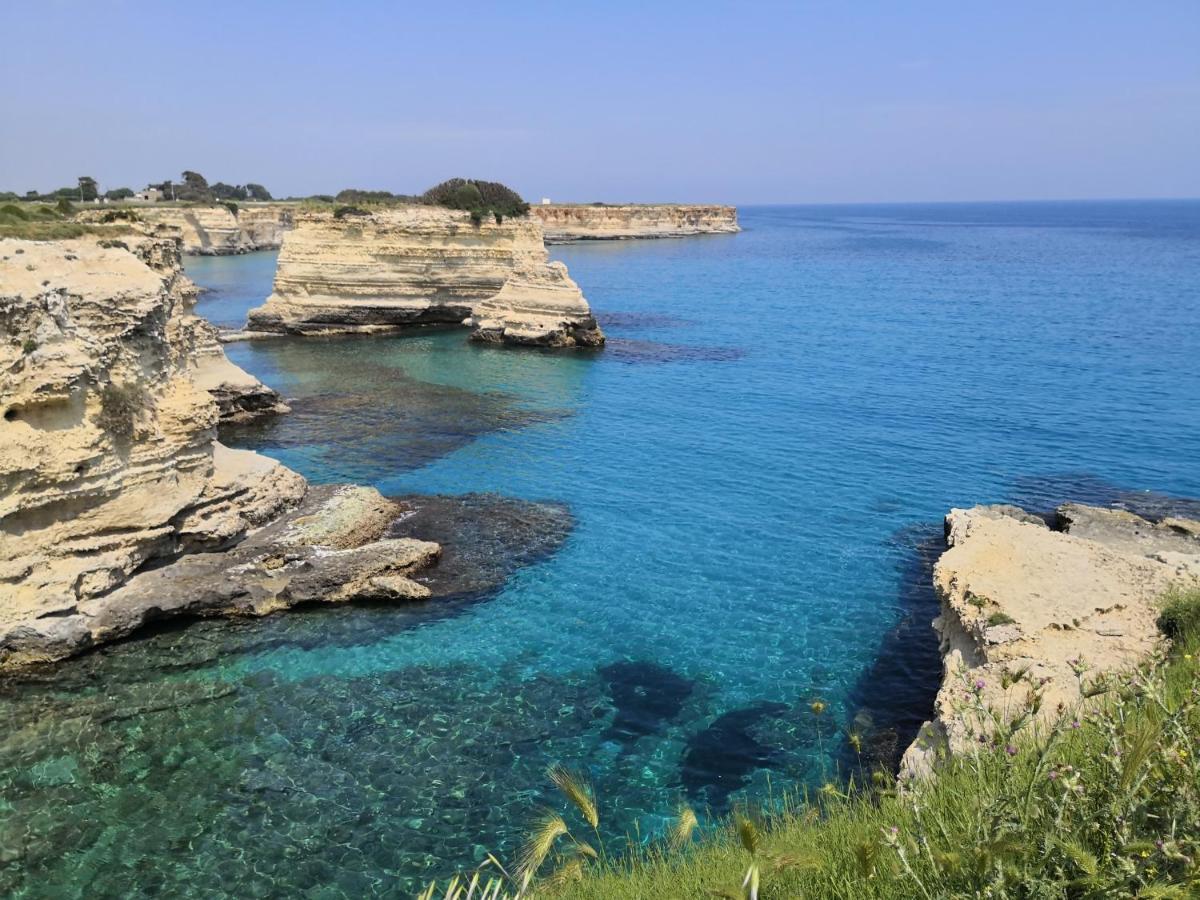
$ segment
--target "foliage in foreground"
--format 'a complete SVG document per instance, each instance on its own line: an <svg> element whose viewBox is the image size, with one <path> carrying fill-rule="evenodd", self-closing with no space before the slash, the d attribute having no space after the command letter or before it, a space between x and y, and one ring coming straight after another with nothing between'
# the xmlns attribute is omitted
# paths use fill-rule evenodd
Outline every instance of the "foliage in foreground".
<svg viewBox="0 0 1200 900"><path fill-rule="evenodd" d="M422 897L455 900L529 897L607 900L690 897L833 898L987 897L1058 898L1095 897L1186 898L1200 895L1200 599L1197 591L1168 596L1161 621L1172 629L1173 645L1134 674L1084 685L1102 697L1084 714L1064 716L1054 727L1013 740L985 743L978 754L948 763L933 780L912 784L905 789L826 786L815 798L793 797L760 814L739 813L696 843L696 816L685 806L668 838L611 860L582 850L563 817L549 812L531 838L521 865L511 874L493 857L470 879L457 879L444 889L432 885ZM593 794L581 778L568 776L576 795L551 776L585 821L596 815ZM544 865L553 867L549 876L537 878Z"/></svg>

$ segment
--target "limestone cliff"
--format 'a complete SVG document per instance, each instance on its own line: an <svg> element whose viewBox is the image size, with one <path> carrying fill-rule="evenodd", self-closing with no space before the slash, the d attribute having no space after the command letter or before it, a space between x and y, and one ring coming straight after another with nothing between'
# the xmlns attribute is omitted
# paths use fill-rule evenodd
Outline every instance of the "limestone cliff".
<svg viewBox="0 0 1200 900"><path fill-rule="evenodd" d="M146 225L178 228L184 254L209 255L230 255L277 248L281 245L283 234L292 226L293 206L280 204L239 204L236 214L222 204L196 206L176 206L164 205L131 207L131 211ZM82 212L79 217L83 221L100 220L113 212L102 208Z"/></svg>
<svg viewBox="0 0 1200 900"><path fill-rule="evenodd" d="M581 205L556 204L531 207L531 214L542 222L546 243L560 243L584 240L610 240L675 237L709 234L728 234L740 231L736 208L731 206L670 204L652 205Z"/></svg>
<svg viewBox="0 0 1200 900"><path fill-rule="evenodd" d="M178 241L130 237L120 241L0 242L0 548L0 667L67 656L99 641L129 633L145 621L172 613L260 613L303 600L421 593L401 582L390 582L436 557L437 545L378 543L382 529L341 542L307 537L302 522L339 518L329 496L301 522L265 543L247 537L302 500L307 487L300 476L255 453L226 449L214 441L219 405L196 374L228 366L207 325L190 312L195 289L179 270ZM169 560L196 551L227 551L204 554L209 566L228 569L223 578L199 577L194 561L138 573L148 562Z"/></svg>
<svg viewBox="0 0 1200 900"><path fill-rule="evenodd" d="M414 205L336 218L329 212L297 212L294 229L284 236L273 292L264 305L250 312L248 327L253 331L303 334L376 331L428 324L467 324L476 327L479 339L560 346L601 344L604 339L582 295L561 264L549 263L538 222L528 218L472 224L468 213Z"/></svg>
<svg viewBox="0 0 1200 900"><path fill-rule="evenodd" d="M1017 507L995 506L951 511L946 520L948 548L934 568L934 583L942 608L934 625L941 639L945 675L935 703L935 716L905 755L902 771L909 775L929 772L942 753L961 754L992 735L991 724L975 712L979 703L1010 717L1037 694L1039 706L1033 721L1046 720L1074 709L1083 700L1081 688L1107 673L1131 669L1148 656L1161 641L1156 626L1157 602L1170 587L1200 585L1200 522L1172 518L1156 524L1128 512L1070 504L1059 509L1057 531Z"/></svg>

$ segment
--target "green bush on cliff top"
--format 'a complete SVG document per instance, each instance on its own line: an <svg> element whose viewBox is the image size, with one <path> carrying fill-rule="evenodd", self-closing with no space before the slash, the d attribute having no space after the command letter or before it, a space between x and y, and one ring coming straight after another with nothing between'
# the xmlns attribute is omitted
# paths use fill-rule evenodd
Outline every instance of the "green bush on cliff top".
<svg viewBox="0 0 1200 900"><path fill-rule="evenodd" d="M527 215L530 207L517 192L500 183L472 179L452 178L431 188L421 195L421 203L469 212L474 223L479 226L485 217L493 217L498 224L506 217L519 217Z"/></svg>
<svg viewBox="0 0 1200 900"><path fill-rule="evenodd" d="M830 898L1046 898L1131 897L1186 898L1200 895L1200 590L1167 598L1162 621L1174 634L1171 646L1136 673L1103 679L1090 675L1086 660L1072 661L1086 693L1097 698L1085 714L1067 710L1055 726L1011 734L1037 710L1039 685L1019 671L1008 676L1017 687L1027 682L1029 701L1012 715L991 714L998 731L971 756L946 762L934 779L914 782L900 792L889 776L855 777L847 784L829 783L813 796L790 796L757 813L742 810L729 820L697 827L693 811L683 806L671 835L647 846L632 841L619 856L593 852L572 817L546 813L528 843L525 864L502 869L495 858L448 890L432 886L426 897L463 899L472 876L496 890L484 896L616 900L688 897ZM584 785L581 800L564 791L580 818L590 821L588 802L603 815L603 798L594 798ZM964 703L977 706L979 693L964 683Z"/></svg>

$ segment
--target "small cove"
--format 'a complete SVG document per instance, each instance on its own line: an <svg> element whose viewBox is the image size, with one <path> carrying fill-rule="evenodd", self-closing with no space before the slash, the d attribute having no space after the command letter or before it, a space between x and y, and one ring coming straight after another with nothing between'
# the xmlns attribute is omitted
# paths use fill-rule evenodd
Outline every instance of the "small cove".
<svg viewBox="0 0 1200 900"><path fill-rule="evenodd" d="M54 675L0 684L0 712L11 725L0 749L0 834L21 833L24 857L0 868L0 888L19 897L90 888L90 896L166 895L289 896L320 883L328 896L384 896L494 853L510 857L539 802L552 800L542 772L557 760L589 772L611 835L656 834L683 795L715 809L767 798L771 784L822 783L845 760L844 733L860 727L888 760L928 710L937 672L927 568L941 515L951 506L1010 499L1049 504L1090 489L1101 500L1122 489L1199 496L1200 202L757 208L742 210L742 235L552 247L587 295L613 343L600 353L524 351L470 345L458 330L372 338L286 339L227 345L229 357L283 393L297 412L276 423L228 431L226 440L273 455L315 482L358 481L392 494L514 499L436 512L445 536L522 562L449 607L311 609L251 623L204 622L160 631L66 664ZM275 254L189 260L189 274L208 289L198 310L219 324L237 327L269 291Z"/></svg>

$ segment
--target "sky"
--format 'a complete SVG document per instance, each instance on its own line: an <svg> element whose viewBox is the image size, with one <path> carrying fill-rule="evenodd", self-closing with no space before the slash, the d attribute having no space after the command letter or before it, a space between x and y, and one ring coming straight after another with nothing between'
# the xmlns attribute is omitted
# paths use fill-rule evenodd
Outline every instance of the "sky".
<svg viewBox="0 0 1200 900"><path fill-rule="evenodd" d="M164 180L192 168L213 181L262 183L277 196L334 193L346 186L414 194L452 175L503 181L531 200L792 203L1098 198L1200 197L1200 0L808 3L588 2L521 3L216 0L200 4L128 0L0 0L5 48L0 57L0 190L49 191L89 174L105 189Z"/></svg>

